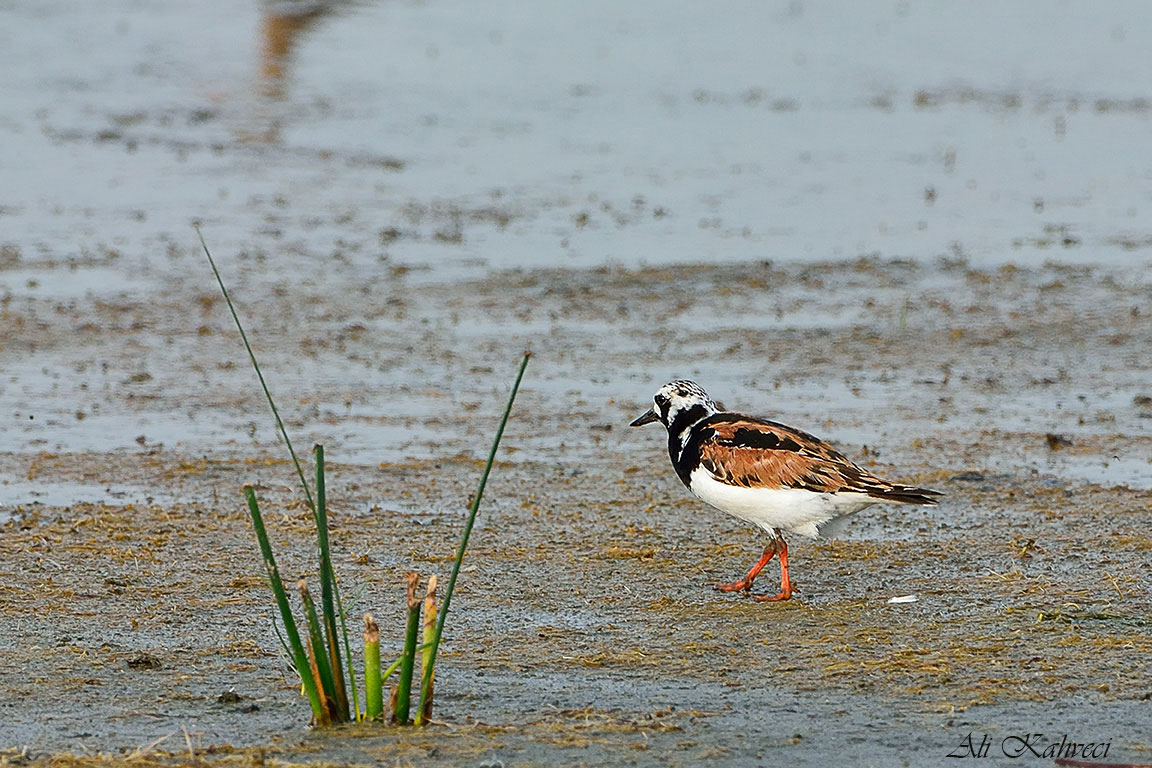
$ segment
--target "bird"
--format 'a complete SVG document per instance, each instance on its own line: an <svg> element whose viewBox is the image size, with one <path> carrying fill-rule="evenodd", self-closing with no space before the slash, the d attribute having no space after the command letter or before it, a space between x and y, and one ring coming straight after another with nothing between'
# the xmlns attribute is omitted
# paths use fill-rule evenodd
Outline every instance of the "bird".
<svg viewBox="0 0 1152 768"><path fill-rule="evenodd" d="M771 537L761 556L744 577L734 582L717 584L714 588L726 592L746 592L759 601L786 601L798 590L789 575L786 533L814 539L829 531L830 525L880 501L934 507L942 492L885 481L854 463L827 443L808 433L776 422L720 408L696 382L676 379L662 386L653 397L653 407L631 422L633 428L659 421L666 427L671 465L690 492L709 505L759 527ZM774 556L778 557L781 571L780 591L774 595L751 594L753 581Z"/></svg>

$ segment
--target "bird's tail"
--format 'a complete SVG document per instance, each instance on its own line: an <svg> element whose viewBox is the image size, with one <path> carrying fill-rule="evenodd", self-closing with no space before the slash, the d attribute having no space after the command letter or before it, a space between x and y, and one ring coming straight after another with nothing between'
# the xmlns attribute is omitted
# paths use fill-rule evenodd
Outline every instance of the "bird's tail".
<svg viewBox="0 0 1152 768"><path fill-rule="evenodd" d="M937 497L943 496L942 492L929 489L893 484L883 488L879 488L869 491L869 495L880 501L920 505L937 505Z"/></svg>

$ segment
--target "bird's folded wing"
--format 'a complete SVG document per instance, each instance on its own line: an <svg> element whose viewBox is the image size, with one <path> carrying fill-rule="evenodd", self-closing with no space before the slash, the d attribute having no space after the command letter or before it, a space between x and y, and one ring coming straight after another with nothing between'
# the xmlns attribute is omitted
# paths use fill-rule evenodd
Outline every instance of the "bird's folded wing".
<svg viewBox="0 0 1152 768"><path fill-rule="evenodd" d="M809 434L778 424L748 417L709 424L700 444L701 465L718 481L732 486L801 489L818 493L857 492L872 495L883 495L896 487L860 468L827 444Z"/></svg>

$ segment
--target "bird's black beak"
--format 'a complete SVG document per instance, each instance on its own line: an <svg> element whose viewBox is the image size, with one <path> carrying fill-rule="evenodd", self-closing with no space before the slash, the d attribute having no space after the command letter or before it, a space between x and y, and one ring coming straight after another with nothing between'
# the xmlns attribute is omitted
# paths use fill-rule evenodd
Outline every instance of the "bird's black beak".
<svg viewBox="0 0 1152 768"><path fill-rule="evenodd" d="M648 411L630 423L630 426L637 427L645 425L660 420L654 409L649 409Z"/></svg>

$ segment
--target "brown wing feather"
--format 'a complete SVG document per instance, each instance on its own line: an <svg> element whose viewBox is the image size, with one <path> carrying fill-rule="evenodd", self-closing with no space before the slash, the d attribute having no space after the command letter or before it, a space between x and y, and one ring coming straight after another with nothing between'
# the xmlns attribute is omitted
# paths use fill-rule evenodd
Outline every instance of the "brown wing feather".
<svg viewBox="0 0 1152 768"><path fill-rule="evenodd" d="M938 492L887 482L855 464L824 442L807 433L777 423L731 414L729 418L708 424L709 434L704 436L699 446L701 465L719 481L733 486L804 489L819 493L853 492L866 494L882 500L931 505Z"/></svg>

